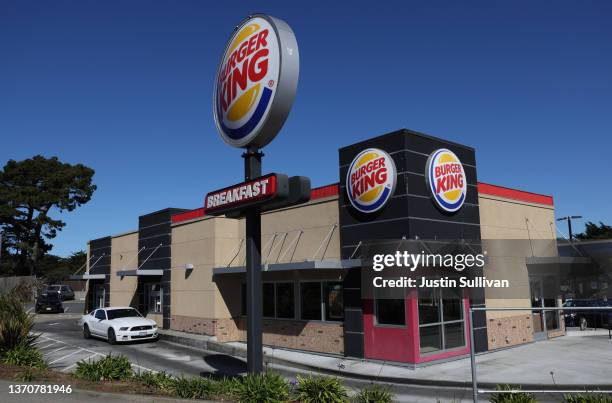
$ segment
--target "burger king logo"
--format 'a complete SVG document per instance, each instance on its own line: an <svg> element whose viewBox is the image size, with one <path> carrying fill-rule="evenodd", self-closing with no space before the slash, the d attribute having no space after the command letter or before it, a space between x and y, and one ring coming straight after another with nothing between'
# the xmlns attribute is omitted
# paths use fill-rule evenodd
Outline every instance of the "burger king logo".
<svg viewBox="0 0 612 403"><path fill-rule="evenodd" d="M346 181L346 186L348 197L354 208L363 213L372 213L381 209L390 199L395 189L396 181L396 168L392 158L384 151L374 148L368 148L357 155L353 160L348 170Z"/></svg>
<svg viewBox="0 0 612 403"><path fill-rule="evenodd" d="M285 22L266 15L256 15L247 19L237 27L228 43L220 64L215 84L214 103L214 115L217 128L223 139L233 147L262 147L272 140L283 124L293 101L297 84L298 66L298 49L292 30Z"/></svg>
<svg viewBox="0 0 612 403"><path fill-rule="evenodd" d="M447 149L440 149L435 151L430 155L426 165L426 172L425 177L434 199L437 205L446 212L456 212L461 208L465 200L467 191L467 180L463 166L458 157L451 151Z"/></svg>

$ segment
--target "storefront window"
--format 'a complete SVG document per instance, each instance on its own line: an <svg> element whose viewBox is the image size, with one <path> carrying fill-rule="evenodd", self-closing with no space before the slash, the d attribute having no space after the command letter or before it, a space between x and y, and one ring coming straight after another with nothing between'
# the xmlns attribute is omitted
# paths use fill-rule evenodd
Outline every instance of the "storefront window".
<svg viewBox="0 0 612 403"><path fill-rule="evenodd" d="M295 317L294 287L294 283L290 282L276 283L262 283L262 299L263 317L270 318L280 318L291 319ZM246 288L246 283L241 284L241 315L247 315Z"/></svg>
<svg viewBox="0 0 612 403"><path fill-rule="evenodd" d="M376 299L375 303L376 325L405 326L405 299Z"/></svg>
<svg viewBox="0 0 612 403"><path fill-rule="evenodd" d="M308 320L322 320L321 311L321 283L317 282L300 283L301 309L301 319Z"/></svg>
<svg viewBox="0 0 612 403"><path fill-rule="evenodd" d="M326 321L342 321L344 317L343 294L343 288L342 283L336 282L329 282L325 284L325 303Z"/></svg>
<svg viewBox="0 0 612 403"><path fill-rule="evenodd" d="M294 283L276 283L276 314L277 318L294 318Z"/></svg>
<svg viewBox="0 0 612 403"><path fill-rule="evenodd" d="M160 283L153 283L151 284L147 284L146 287L147 312L154 313L162 313L162 288Z"/></svg>
<svg viewBox="0 0 612 403"><path fill-rule="evenodd" d="M263 317L275 318L275 308L274 283L263 283L263 290L262 294L263 300Z"/></svg>
<svg viewBox="0 0 612 403"><path fill-rule="evenodd" d="M419 290L418 308L419 318L420 349L422 353L428 353L465 346L465 322L463 312L463 300L461 294L461 290L449 289L423 289Z"/></svg>

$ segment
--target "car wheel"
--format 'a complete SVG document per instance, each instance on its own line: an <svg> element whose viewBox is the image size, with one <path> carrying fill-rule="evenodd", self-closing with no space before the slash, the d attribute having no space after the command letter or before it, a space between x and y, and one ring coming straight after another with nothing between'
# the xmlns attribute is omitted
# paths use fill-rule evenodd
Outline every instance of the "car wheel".
<svg viewBox="0 0 612 403"><path fill-rule="evenodd" d="M110 328L108 332L108 340L109 344L113 345L116 344L116 337L114 329Z"/></svg>
<svg viewBox="0 0 612 403"><path fill-rule="evenodd" d="M89 339L91 338L91 334L89 328L87 324L86 323L83 327L83 336L85 339Z"/></svg>
<svg viewBox="0 0 612 403"><path fill-rule="evenodd" d="M586 318L585 317L581 317L580 320L580 330L583 331L587 329L588 327L588 323Z"/></svg>

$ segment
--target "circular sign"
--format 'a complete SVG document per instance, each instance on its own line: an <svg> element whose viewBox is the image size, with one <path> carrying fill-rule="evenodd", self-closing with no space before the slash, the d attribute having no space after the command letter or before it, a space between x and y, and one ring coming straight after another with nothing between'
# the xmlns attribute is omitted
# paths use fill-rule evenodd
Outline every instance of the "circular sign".
<svg viewBox="0 0 612 403"><path fill-rule="evenodd" d="M256 14L247 18L236 28L225 49L216 77L213 106L213 111L216 127L224 141L233 147L263 147L274 138L286 120L295 96L299 72L299 55L296 39L289 25L283 21L266 15Z"/></svg>
<svg viewBox="0 0 612 403"><path fill-rule="evenodd" d="M451 151L447 149L440 149L433 152L427 160L425 176L427 184L431 191L436 204L443 210L447 212L456 212L461 208L465 200L467 192L467 178L462 164L458 157Z"/></svg>
<svg viewBox="0 0 612 403"><path fill-rule="evenodd" d="M346 179L346 186L348 197L354 208L363 213L372 213L381 209L390 199L395 189L396 183L396 168L393 160L389 154L382 150L374 148L368 148L357 155L353 160L349 167Z"/></svg>

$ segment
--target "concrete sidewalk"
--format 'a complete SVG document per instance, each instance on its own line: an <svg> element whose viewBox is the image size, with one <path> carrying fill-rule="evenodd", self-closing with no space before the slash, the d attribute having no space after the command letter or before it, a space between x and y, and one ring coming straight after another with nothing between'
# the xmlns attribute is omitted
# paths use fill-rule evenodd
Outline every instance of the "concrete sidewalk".
<svg viewBox="0 0 612 403"><path fill-rule="evenodd" d="M597 335L589 334L587 338L573 333L571 338L567 336L478 355L476 361L479 388L492 388L499 384L514 384L521 385L526 389L589 389L612 390L612 343L606 334ZM469 357L414 369L387 362L375 362L355 359L264 347L265 362L290 366L327 374L334 374L346 377L404 384L463 387L471 386L471 370ZM213 351L237 357L246 357L246 344L240 342L220 343L211 337L168 330L162 330L162 338L168 341Z"/></svg>

